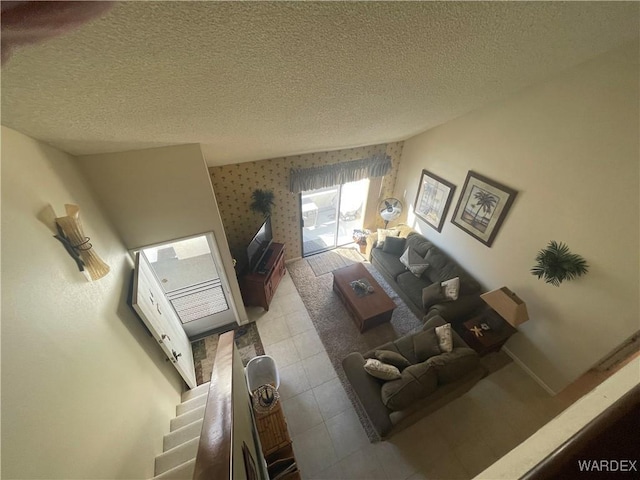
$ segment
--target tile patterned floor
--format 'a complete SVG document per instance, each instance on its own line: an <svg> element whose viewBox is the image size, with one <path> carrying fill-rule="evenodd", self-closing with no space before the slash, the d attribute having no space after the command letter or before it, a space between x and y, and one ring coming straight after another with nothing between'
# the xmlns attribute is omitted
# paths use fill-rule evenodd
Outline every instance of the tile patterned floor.
<svg viewBox="0 0 640 480"><path fill-rule="evenodd" d="M384 442L370 443L337 376L290 277L286 274L279 287L268 313L259 308L248 308L249 319L256 321L266 353L276 360L281 376L280 393L297 460L304 479L387 479L400 480L472 478L524 440L570 404L550 396L513 362L481 381L467 393Z"/></svg>
<svg viewBox="0 0 640 480"><path fill-rule="evenodd" d="M191 344L193 352L194 363L197 386L209 381L211 377L219 339L219 334L213 334L192 342ZM249 360L258 355L263 355L264 351L261 341L259 332L257 330L257 324L252 323L235 328L234 340L243 363L245 367Z"/></svg>

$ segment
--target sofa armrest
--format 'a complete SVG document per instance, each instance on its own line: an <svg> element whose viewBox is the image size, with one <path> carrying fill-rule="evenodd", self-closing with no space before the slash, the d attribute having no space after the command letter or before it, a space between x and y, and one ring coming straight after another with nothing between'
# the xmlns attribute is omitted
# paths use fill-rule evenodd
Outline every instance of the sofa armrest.
<svg viewBox="0 0 640 480"><path fill-rule="evenodd" d="M371 260L371 251L377 246L377 242L378 236L377 231L373 233L372 233L366 237L366 243L365 258L369 260Z"/></svg>
<svg viewBox="0 0 640 480"><path fill-rule="evenodd" d="M466 295L461 295L456 301L439 303L431 306L424 319L429 319L436 315L443 317L447 321L453 324L459 324L469 319L475 312L481 308L484 304L478 293L474 294Z"/></svg>
<svg viewBox="0 0 640 480"><path fill-rule="evenodd" d="M430 316L428 319L425 315L424 321L423 330L427 330L431 328L437 327L443 325L447 323L447 321L445 320L439 315L434 311L434 314Z"/></svg>
<svg viewBox="0 0 640 480"><path fill-rule="evenodd" d="M383 403L381 397L381 383L364 370L364 365L365 361L362 355L357 352L348 354L342 361L342 364L347 377L368 417L372 425L379 435L383 437L392 429L393 425L389 416L391 412Z"/></svg>

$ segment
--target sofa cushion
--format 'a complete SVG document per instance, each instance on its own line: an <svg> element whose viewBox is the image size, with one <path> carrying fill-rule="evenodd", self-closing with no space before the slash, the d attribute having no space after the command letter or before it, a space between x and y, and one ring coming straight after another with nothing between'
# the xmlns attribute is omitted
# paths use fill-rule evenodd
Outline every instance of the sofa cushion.
<svg viewBox="0 0 640 480"><path fill-rule="evenodd" d="M432 247L427 253L424 259L431 265L434 272L429 272L429 277L432 282L439 281L443 281L447 278L440 279L441 272L446 266L449 261L448 257L436 247Z"/></svg>
<svg viewBox="0 0 640 480"><path fill-rule="evenodd" d="M406 238L398 237L387 236L382 248L383 252L389 253L398 256L402 254L405 249Z"/></svg>
<svg viewBox="0 0 640 480"><path fill-rule="evenodd" d="M393 365L401 371L412 364L402 355L400 353L389 350L375 350L374 354L375 358L386 364Z"/></svg>
<svg viewBox="0 0 640 480"><path fill-rule="evenodd" d="M436 282L424 288L421 293L421 304L426 312L431 306L436 304L441 303L445 300L440 282Z"/></svg>
<svg viewBox="0 0 640 480"><path fill-rule="evenodd" d="M413 274L417 277L421 277L421 276L430 265L411 247L407 247L403 254L400 256L400 260L403 265Z"/></svg>
<svg viewBox="0 0 640 480"><path fill-rule="evenodd" d="M393 342L393 348L395 349L402 355L412 364L418 363L415 353L414 343L412 335L406 335L399 338Z"/></svg>
<svg viewBox="0 0 640 480"><path fill-rule="evenodd" d="M434 281L445 281L452 278L458 277L460 280L460 293L464 295L472 294L478 292L481 287L479 283L468 274L458 265L454 261L450 260L437 272L435 272L434 278L438 278Z"/></svg>
<svg viewBox="0 0 640 480"><path fill-rule="evenodd" d="M444 281L453 278L462 276L461 274L461 270L458 265L451 260L447 260L447 261L439 270L438 274L438 278Z"/></svg>
<svg viewBox="0 0 640 480"><path fill-rule="evenodd" d="M425 397L436 390L438 381L436 371L426 362L422 362L405 368L400 379L386 382L382 385L381 392L381 397L382 401L387 408L397 411L407 408L420 399Z"/></svg>
<svg viewBox="0 0 640 480"><path fill-rule="evenodd" d="M441 354L430 358L425 362L435 370L439 385L455 382L477 367L480 361L479 357L475 351L469 348L454 348L452 352Z"/></svg>
<svg viewBox="0 0 640 480"><path fill-rule="evenodd" d="M378 229L377 232L377 247L382 248L387 237L387 236L398 237L400 232L398 230L392 229Z"/></svg>
<svg viewBox="0 0 640 480"><path fill-rule="evenodd" d="M439 340L435 330L435 328L431 328L413 335L413 340L415 356L417 362L424 362L430 357L438 355L442 353L439 344Z"/></svg>
<svg viewBox="0 0 640 480"><path fill-rule="evenodd" d="M375 249L371 251L372 262L375 262L375 268L381 270L385 274L395 280L400 274L407 272L406 268L400 261L397 255L385 252L381 249Z"/></svg>
<svg viewBox="0 0 640 480"><path fill-rule="evenodd" d="M406 272L397 276L396 281L398 285L414 305L418 306L422 304L422 289L432 283L422 278L418 278L410 272Z"/></svg>
<svg viewBox="0 0 640 480"><path fill-rule="evenodd" d="M480 291L481 287L479 283L474 279L460 269L457 269L460 270L457 275L460 279L460 293L464 295L472 294Z"/></svg>
<svg viewBox="0 0 640 480"><path fill-rule="evenodd" d="M434 245L419 233L413 232L407 236L406 246L414 249L420 257L424 258L428 250Z"/></svg>
<svg viewBox="0 0 640 480"><path fill-rule="evenodd" d="M365 363L364 366L365 371L376 378L384 380L390 380L399 379L401 375L397 367L389 364L386 364L376 359L368 358Z"/></svg>
<svg viewBox="0 0 640 480"><path fill-rule="evenodd" d="M425 260L432 266L426 274L431 282L442 282L457 277L460 279L460 293L464 295L472 294L478 292L481 288L480 284L461 268L457 263L450 259L443 253L434 247L427 253Z"/></svg>

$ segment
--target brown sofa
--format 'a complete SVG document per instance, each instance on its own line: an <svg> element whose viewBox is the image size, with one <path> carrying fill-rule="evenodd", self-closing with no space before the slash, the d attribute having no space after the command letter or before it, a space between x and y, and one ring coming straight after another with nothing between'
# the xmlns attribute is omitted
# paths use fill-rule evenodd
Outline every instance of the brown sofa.
<svg viewBox="0 0 640 480"><path fill-rule="evenodd" d="M442 317L435 316L426 322L422 332L402 337L363 354L356 352L350 354L342 360L344 370L355 392L373 427L382 438L389 436L439 408L466 392L486 374L477 354L453 330L453 352L441 353L422 359L425 350L416 340L435 327L446 323ZM401 354L411 365L403 369L401 379L386 382L373 377L364 370L365 359L374 357L376 350L385 350Z"/></svg>

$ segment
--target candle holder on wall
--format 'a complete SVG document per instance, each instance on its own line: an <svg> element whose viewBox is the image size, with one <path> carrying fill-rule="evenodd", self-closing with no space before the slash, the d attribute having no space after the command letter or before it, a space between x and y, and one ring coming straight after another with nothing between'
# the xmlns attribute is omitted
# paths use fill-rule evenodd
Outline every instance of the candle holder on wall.
<svg viewBox="0 0 640 480"><path fill-rule="evenodd" d="M80 219L79 214L80 209L78 205L70 204L66 204L65 208L67 215L62 217L57 217L55 221L58 234L53 237L62 243L65 249L73 259L81 272L86 271L92 281L102 278L109 273L110 268L98 255L93 248L89 237L85 235Z"/></svg>

